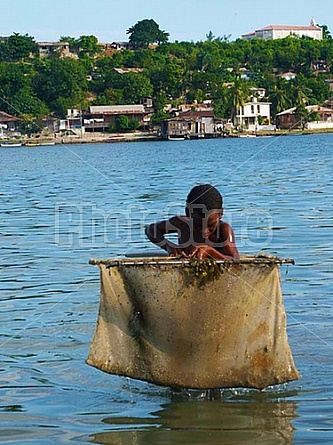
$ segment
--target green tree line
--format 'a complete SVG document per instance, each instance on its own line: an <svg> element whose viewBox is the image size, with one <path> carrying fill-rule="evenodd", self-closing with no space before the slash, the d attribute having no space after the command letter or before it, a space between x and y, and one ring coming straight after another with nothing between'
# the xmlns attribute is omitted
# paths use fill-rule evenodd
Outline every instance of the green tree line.
<svg viewBox="0 0 333 445"><path fill-rule="evenodd" d="M168 35L148 19L150 34L146 33L141 21L128 30L129 39L134 45L133 49L107 52L102 50L95 36L81 36L78 40L68 36L61 37L59 41L69 41L71 52L76 54L76 58L68 57L64 58L56 51L48 57L39 58L38 46L32 36L15 34L0 41L0 109L13 115L25 116L29 119L39 119L47 114L64 118L67 108L88 109L89 105L109 105L138 103L146 97L152 97L155 110L155 121L164 118L163 108L168 103L175 105L197 101L212 100L216 116L231 118L237 107L249 100L251 87L266 88L266 100L272 102L272 116L289 107L299 107L305 104L321 104L330 99L331 94L327 80L333 76L333 41L326 26L323 40L319 41L304 37L300 38L293 36L276 40L264 40L258 39L229 41L228 37L215 37L210 31L205 41L193 42L168 42ZM286 80L278 74L291 71L297 75L294 79ZM140 68L135 72L118 73L115 68Z"/></svg>

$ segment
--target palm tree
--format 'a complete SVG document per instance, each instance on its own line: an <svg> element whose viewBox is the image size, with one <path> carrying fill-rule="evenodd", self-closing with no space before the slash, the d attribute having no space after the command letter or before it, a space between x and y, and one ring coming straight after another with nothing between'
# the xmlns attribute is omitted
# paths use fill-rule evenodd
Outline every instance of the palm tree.
<svg viewBox="0 0 333 445"><path fill-rule="evenodd" d="M293 93L293 100L294 106L299 107L297 106L303 105L309 101L309 95L311 94L312 90L306 86L304 82L302 82L302 80L301 76L297 76L297 78L296 78L291 81L290 80Z"/></svg>
<svg viewBox="0 0 333 445"><path fill-rule="evenodd" d="M250 96L250 92L249 87L246 80L241 79L237 78L234 82L232 86L230 87L228 92L231 109L231 118L234 124L238 115L239 117L239 125L242 125L242 109L247 101L249 100Z"/></svg>
<svg viewBox="0 0 333 445"><path fill-rule="evenodd" d="M269 100L272 104L272 109L274 115L286 109L291 105L290 94L289 95L290 87L287 81L283 79L279 79L277 83L273 85L271 89L268 93Z"/></svg>

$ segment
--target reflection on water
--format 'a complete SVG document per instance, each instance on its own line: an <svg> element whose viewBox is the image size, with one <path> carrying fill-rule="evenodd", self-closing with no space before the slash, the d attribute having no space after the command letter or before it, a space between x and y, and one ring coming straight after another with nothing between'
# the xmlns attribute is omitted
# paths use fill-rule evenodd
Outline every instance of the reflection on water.
<svg viewBox="0 0 333 445"><path fill-rule="evenodd" d="M223 140L81 145L46 147L1 148L0 153L0 341L0 442L13 444L32 443L36 445L71 443L129 444L234 443L278 444L303 443L333 444L332 398L333 298L333 177L333 135ZM240 252L253 254L262 251L296 259L296 266L281 267L282 286L286 305L289 339L297 367L303 376L299 381L265 391L223 392L221 400L210 400L199 394L186 395L145 383L105 374L85 364L97 317L99 298L99 270L88 265L89 257L104 258L152 249L143 232L145 223L182 211L187 193L198 182L208 182L218 186L225 198L225 217L234 227Z"/></svg>
<svg viewBox="0 0 333 445"><path fill-rule="evenodd" d="M291 402L252 402L248 403L240 402L198 402L175 402L162 405L161 409L152 413L150 417L114 417L102 419L108 426L110 431L91 435L90 442L98 444L137 445L156 444L171 445L179 443L204 444L214 445L223 444L240 444L244 443L256 445L267 443L275 445L293 444L293 433L294 429L291 422L296 415L296 404Z"/></svg>

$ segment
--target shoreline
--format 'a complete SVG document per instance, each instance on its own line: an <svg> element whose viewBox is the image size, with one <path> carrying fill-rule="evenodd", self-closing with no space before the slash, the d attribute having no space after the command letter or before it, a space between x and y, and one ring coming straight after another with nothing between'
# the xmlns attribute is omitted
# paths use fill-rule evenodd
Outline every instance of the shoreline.
<svg viewBox="0 0 333 445"><path fill-rule="evenodd" d="M103 133L91 135L86 134L82 137L73 137L69 136L60 138L55 138L54 141L58 144L74 144L97 143L110 143L133 142L161 141L170 142L170 141L162 138L156 133L142 132L138 133L110 134L105 135ZM298 135L300 136L305 135L310 135L333 134L333 127L332 129L318 130L281 130L265 132L261 132L256 134L246 133L247 132L227 135L216 135L216 137L202 138L191 138L190 140L199 139L197 140L217 139L240 138L251 138L291 136Z"/></svg>
<svg viewBox="0 0 333 445"><path fill-rule="evenodd" d="M137 132L135 133L112 134L98 133L91 134L87 133L82 136L67 136L45 137L22 139L3 139L1 143L9 142L13 143L18 142L22 143L22 146L37 146L58 145L81 144L106 143L137 142L160 141L164 141L169 142L168 139L163 139L155 132ZM201 138L195 137L190 140L198 139L202 140L213 139L244 138L277 137L293 135L310 135L333 134L333 127L332 129L314 130L303 130L299 129L293 130L281 130L262 132L255 134L246 132L226 135L218 134L213 137Z"/></svg>

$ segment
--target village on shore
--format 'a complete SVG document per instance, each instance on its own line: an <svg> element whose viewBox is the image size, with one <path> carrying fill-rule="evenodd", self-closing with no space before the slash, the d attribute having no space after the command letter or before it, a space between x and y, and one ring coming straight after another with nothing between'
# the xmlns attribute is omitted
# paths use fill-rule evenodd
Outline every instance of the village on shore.
<svg viewBox="0 0 333 445"><path fill-rule="evenodd" d="M65 108L62 103L69 103L74 100L55 96L49 104L63 107L61 113L51 112L37 117L27 113L9 113L10 109L0 110L0 136L1 146L32 146L79 143L135 141L140 140L181 140L235 137L252 137L333 132L333 79L330 74L333 70L328 60L310 58L309 48L316 42L327 41L328 47L319 47L325 49L331 48L331 37L327 27L318 25L312 19L309 26L283 26L271 25L243 35L238 45L250 49L247 45L257 45L259 41L272 42L285 40L291 49L294 41L303 46L307 64L283 59L279 68L275 68L260 77L250 64L235 60L224 67L214 64L214 56L223 60L217 51L225 51L230 42L209 34L201 46L202 57L208 61L202 64L198 59L196 69L190 72L191 76L198 78L196 88L177 87L178 94L166 94L170 85L166 82L162 93L152 86L154 73L133 65L142 50L142 57L153 57L162 39L167 45L168 33L162 32L153 20L141 20L131 30L129 42L114 42L110 44L100 44L95 36L83 36L79 39L68 38L69 42L62 40L58 42L34 42L30 36L14 36L3 38L2 46L29 43L41 61L48 61L45 67L63 68L63 61L72 61L69 66L78 68L82 58L96 65L89 74L82 75L80 80L94 87L86 92L87 98L85 106ZM135 41L136 31L145 29L152 21L155 26L158 37L156 45ZM184 51L185 42L181 43L176 42L165 60L172 61L179 59L177 51ZM30 98L29 106L46 107L38 96L38 89L34 92L29 83ZM312 89L319 93L310 100L305 95L312 91L305 82L307 73L313 80ZM6 69L17 69L16 55L12 61L3 62ZM106 72L110 79L105 83L101 69L111 61L111 67ZM285 55L280 46L267 46L271 51ZM113 58L121 60L120 67L114 66ZM32 75L29 71L23 77L29 82ZM97 89L103 91L100 96L91 92ZM130 97L125 97L131 86L133 90ZM217 93L212 90L212 84L219 89ZM112 82L118 83L118 87L112 89ZM31 53L27 60L36 60ZM25 100L18 92L18 100ZM46 96L51 94L49 90L44 90ZM172 62L176 70L178 62ZM142 88L140 95L135 91ZM88 44L89 50L83 48ZM292 65L296 70L290 71ZM34 85L38 85L36 78Z"/></svg>

